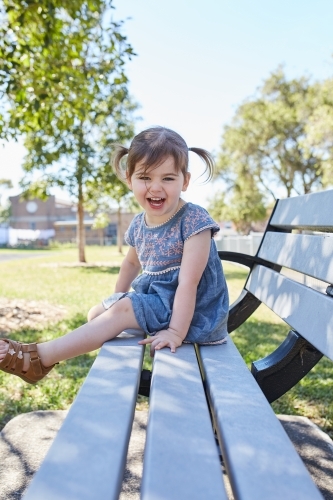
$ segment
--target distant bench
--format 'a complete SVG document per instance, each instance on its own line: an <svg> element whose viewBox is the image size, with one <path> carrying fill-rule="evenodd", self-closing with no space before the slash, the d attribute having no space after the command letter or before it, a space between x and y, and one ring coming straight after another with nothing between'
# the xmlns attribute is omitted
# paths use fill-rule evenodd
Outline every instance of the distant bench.
<svg viewBox="0 0 333 500"><path fill-rule="evenodd" d="M263 302L289 324L292 330L278 349L267 357L252 364L252 376L230 337L226 345L210 346L184 345L173 354L167 349L157 352L154 359L141 494L143 500L213 500L227 498L221 470L220 451L227 471L235 500L314 500L322 498L269 404L296 384L324 355L333 360L333 236L333 190L277 201L257 255L253 257L237 253L219 252L221 259L237 262L251 268L243 291L230 310L229 333L241 325ZM141 376L144 348L136 343L143 333L132 331L104 344L47 456L25 495L25 500L53 500L118 499L123 477L138 390L142 393L149 394L149 378L145 370ZM282 266L326 282L323 291L316 291L280 273ZM293 234L292 230L306 231L312 234Z"/></svg>

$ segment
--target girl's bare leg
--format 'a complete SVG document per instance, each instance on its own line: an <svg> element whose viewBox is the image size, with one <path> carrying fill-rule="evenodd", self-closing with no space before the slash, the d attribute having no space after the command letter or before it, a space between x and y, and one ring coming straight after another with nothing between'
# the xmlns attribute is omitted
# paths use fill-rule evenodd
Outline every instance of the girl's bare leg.
<svg viewBox="0 0 333 500"><path fill-rule="evenodd" d="M44 343L38 344L37 349L43 365L46 367L50 366L60 361L75 357L82 354L92 351L102 346L104 342L115 337L124 330L130 328L140 328L136 320L133 310L131 300L126 297L117 302L109 309L105 311L87 323L59 338ZM8 344L0 341L0 361L4 358L8 350ZM28 368L29 356L25 356L25 360L28 365L22 369Z"/></svg>
<svg viewBox="0 0 333 500"><path fill-rule="evenodd" d="M87 317L88 322L89 322L105 312L105 309L103 305L101 304L97 304L97 305L92 307L89 311Z"/></svg>

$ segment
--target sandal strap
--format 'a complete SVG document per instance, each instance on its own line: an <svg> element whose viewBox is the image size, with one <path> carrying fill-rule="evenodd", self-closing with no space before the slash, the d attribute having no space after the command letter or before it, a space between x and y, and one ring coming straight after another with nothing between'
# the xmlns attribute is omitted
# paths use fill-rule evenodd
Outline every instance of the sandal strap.
<svg viewBox="0 0 333 500"><path fill-rule="evenodd" d="M9 345L8 354L7 352L8 359L7 357L6 367L10 370L12 370L16 368L16 367L21 370L23 366L23 359L22 344L19 342L11 341L9 338L7 341ZM14 353L10 352L9 351L14 351ZM21 356L18 355L21 353Z"/></svg>
<svg viewBox="0 0 333 500"><path fill-rule="evenodd" d="M30 344L24 344L22 345L22 349L24 353L29 353L30 361L30 366L32 367L33 371L36 376L40 376L43 374L42 363L37 351L37 345L36 343L32 343Z"/></svg>
<svg viewBox="0 0 333 500"><path fill-rule="evenodd" d="M44 366L38 354L36 343L29 344L25 344L9 339L1 338L2 341L7 342L9 347L6 355L0 363L0 370L18 376L28 383L34 384L46 376L55 365L47 367ZM29 355L29 366L27 370L23 371L24 359L24 353Z"/></svg>
<svg viewBox="0 0 333 500"><path fill-rule="evenodd" d="M22 344L22 349L23 353L27 353L30 355L30 359L39 359L39 356L37 350L37 345L36 343L33 343L29 344Z"/></svg>
<svg viewBox="0 0 333 500"><path fill-rule="evenodd" d="M31 359L30 357L30 365L33 369L35 375L37 376L41 376L43 373L42 367L41 365L41 361L39 357L37 358L39 359Z"/></svg>

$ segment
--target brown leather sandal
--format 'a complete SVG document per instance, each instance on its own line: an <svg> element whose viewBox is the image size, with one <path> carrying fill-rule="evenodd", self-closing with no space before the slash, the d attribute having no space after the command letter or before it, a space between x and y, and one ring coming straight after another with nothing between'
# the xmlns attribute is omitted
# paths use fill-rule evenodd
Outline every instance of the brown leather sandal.
<svg viewBox="0 0 333 500"><path fill-rule="evenodd" d="M0 370L18 376L30 384L34 384L46 376L55 365L48 367L44 367L38 355L36 343L25 344L1 337L1 340L9 344L9 349L4 359L0 363ZM30 363L27 371L23 371L23 353L29 353L30 357Z"/></svg>

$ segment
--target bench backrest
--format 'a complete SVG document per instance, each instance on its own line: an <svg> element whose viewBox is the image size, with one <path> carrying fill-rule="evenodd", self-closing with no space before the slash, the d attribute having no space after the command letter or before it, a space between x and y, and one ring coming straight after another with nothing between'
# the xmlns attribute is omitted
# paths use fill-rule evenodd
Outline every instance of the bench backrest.
<svg viewBox="0 0 333 500"><path fill-rule="evenodd" d="M237 261L248 265L251 269L241 297L231 308L229 326L230 332L243 323L261 303L264 303L293 328L286 340L276 351L266 358L253 363L252 370L259 384L270 401L276 399L298 382L319 360L324 355L333 360L333 299L332 294L333 270L333 190L321 192L277 201L272 215L255 258L243 256L243 260L239 257ZM315 289L300 282L298 276L309 276L322 282L322 289ZM230 260L237 260L231 258L231 252L220 252L220 258ZM290 271L281 274L281 268L286 268Z"/></svg>

